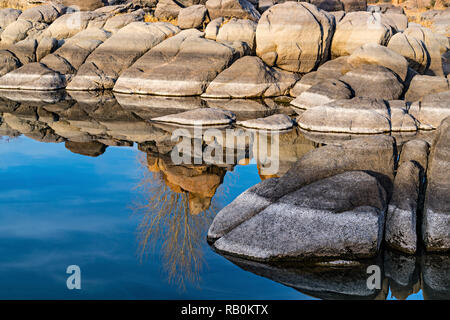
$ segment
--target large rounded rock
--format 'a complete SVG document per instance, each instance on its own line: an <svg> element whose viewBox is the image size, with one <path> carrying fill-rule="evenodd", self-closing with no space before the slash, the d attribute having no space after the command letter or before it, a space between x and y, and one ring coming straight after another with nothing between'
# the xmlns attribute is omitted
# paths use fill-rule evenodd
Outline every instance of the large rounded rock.
<svg viewBox="0 0 450 320"><path fill-rule="evenodd" d="M201 108L197 109L191 110L180 113L155 118L151 119L154 121L168 123L178 125L186 125L191 126L202 125L209 126L224 125L228 125L235 121L235 116L232 112L220 109L214 108Z"/></svg>
<svg viewBox="0 0 450 320"><path fill-rule="evenodd" d="M369 12L352 12L345 15L343 19L337 24L335 33L332 41L331 52L332 57L336 57L349 55L361 46L368 43L387 45L387 44L393 33L392 28L386 20L381 14L373 14Z"/></svg>
<svg viewBox="0 0 450 320"><path fill-rule="evenodd" d="M295 75L291 73L266 66L260 58L251 56L246 56L236 61L232 66L221 73L212 81L202 96L216 98L244 98L267 97L284 95L288 93L291 86L293 86L297 79Z"/></svg>
<svg viewBox="0 0 450 320"><path fill-rule="evenodd" d="M49 69L44 65L40 63L30 63L5 75L0 78L0 89L15 89L20 88L26 90L54 90L64 88L65 84L61 75Z"/></svg>
<svg viewBox="0 0 450 320"><path fill-rule="evenodd" d="M412 79L408 88L405 94L405 100L412 102L417 101L430 94L442 92L450 90L450 85L445 77L434 76L420 75L415 75Z"/></svg>
<svg viewBox="0 0 450 320"><path fill-rule="evenodd" d="M4 9L0 9L0 31L5 28L10 24L17 20L21 13L21 11L16 9L6 8Z"/></svg>
<svg viewBox="0 0 450 320"><path fill-rule="evenodd" d="M253 5L252 3L246 0L208 0L206 3L206 7L208 10L209 15L211 19L215 19L219 17L237 18L242 19L247 19L255 21L258 21L260 17L259 13Z"/></svg>
<svg viewBox="0 0 450 320"><path fill-rule="evenodd" d="M347 73L339 79L349 85L354 92L355 97L361 97L390 100L398 99L402 94L404 88L402 84L394 73L388 69L384 67L376 65L363 65Z"/></svg>
<svg viewBox="0 0 450 320"><path fill-rule="evenodd" d="M421 129L434 129L438 128L442 120L449 116L450 116L450 90L442 92L433 93L423 97L421 101L414 102L409 109L409 113L419 122Z"/></svg>
<svg viewBox="0 0 450 320"><path fill-rule="evenodd" d="M347 133L359 133L370 134L388 132L391 130L389 110L383 100L378 100L362 98L355 98L347 100L337 100L328 104L308 109L297 118L297 122L300 127L307 130L324 132Z"/></svg>
<svg viewBox="0 0 450 320"><path fill-rule="evenodd" d="M197 28L202 26L207 14L207 8L203 5L194 5L189 7L181 9L178 15L178 27L182 29Z"/></svg>
<svg viewBox="0 0 450 320"><path fill-rule="evenodd" d="M370 43L371 44L366 44L359 48L354 51L350 56L347 61L349 65L355 68L367 64L372 64L382 66L387 68L396 73L401 80L405 81L407 76L408 70L408 63L404 57L396 52L391 50L384 46L379 45Z"/></svg>
<svg viewBox="0 0 450 320"><path fill-rule="evenodd" d="M115 92L179 96L190 96L202 94L209 84L215 77L233 62L239 56L239 52L231 46L219 43L215 41L203 38L203 33L195 29L187 29L164 41L151 49L138 60L129 68L121 74L114 88Z"/></svg>
<svg viewBox="0 0 450 320"><path fill-rule="evenodd" d="M426 74L431 75L444 76L442 61L442 54L443 54L450 49L448 39L447 37L437 34L433 33L430 29L421 27L413 26L415 27L409 27L403 32L406 36L415 38L418 40L423 42L429 55L429 67Z"/></svg>
<svg viewBox="0 0 450 320"><path fill-rule="evenodd" d="M417 212L419 205L419 198L420 194L423 190L423 183L427 166L427 162L429 146L428 143L422 140L411 140L403 146L398 168L394 183L393 195L388 207L386 222L386 230L385 239L387 244L395 249L408 253L415 253L417 249Z"/></svg>
<svg viewBox="0 0 450 320"><path fill-rule="evenodd" d="M343 142L338 145L328 145L308 152L291 167L288 172L278 179L276 178L266 180L250 188L240 195L231 203L220 211L215 218L208 232L208 236L210 240L218 239L245 221L254 216L285 195L300 189L304 186L325 178L353 170L369 170L384 180L383 185L386 190L390 190L394 174L394 165L396 157L394 137L379 135Z"/></svg>
<svg viewBox="0 0 450 320"><path fill-rule="evenodd" d="M341 81L337 80L324 80L312 86L308 89L300 94L297 98L292 101L291 100L291 104L298 108L305 109L322 105L329 103L335 100L342 99L349 99L353 97L353 93L351 89L348 85Z"/></svg>
<svg viewBox="0 0 450 320"><path fill-rule="evenodd" d="M403 33L396 33L390 40L388 44L388 48L396 52L406 58L408 62L410 67L420 73L423 73L428 67L429 61L428 57L428 53L423 42L413 37L408 36Z"/></svg>
<svg viewBox="0 0 450 320"><path fill-rule="evenodd" d="M288 71L305 73L309 72L328 59L331 39L333 35L335 25L334 18L319 10L313 5L306 3L285 2L285 3L276 5L264 12L258 24L256 32L256 53L264 62L270 66L275 65L283 69Z"/></svg>
<svg viewBox="0 0 450 320"><path fill-rule="evenodd" d="M17 69L18 68L22 65L20 61L14 54L7 50L1 50L0 53L0 76L2 76L13 70Z"/></svg>
<svg viewBox="0 0 450 320"><path fill-rule="evenodd" d="M362 171L351 171L312 183L284 196L268 206L262 211L228 232L214 243L215 249L228 254L243 256L252 259L267 261L274 260L289 260L296 259L301 260L313 258L320 259L356 259L372 257L376 255L381 244L384 225L384 216L387 197L385 191L376 178Z"/></svg>
<svg viewBox="0 0 450 320"><path fill-rule="evenodd" d="M150 23L140 22L133 22L120 30L103 43L91 53L67 87L70 90L95 90L112 89L120 74L130 66L147 51L169 37L179 32L179 28L167 22ZM126 47L126 50L121 49Z"/></svg>
<svg viewBox="0 0 450 320"><path fill-rule="evenodd" d="M251 50L254 50L256 46L255 35L257 24L253 21L250 20L238 19L233 18L225 24L219 29L215 40L219 42L230 42L241 41L247 44Z"/></svg>

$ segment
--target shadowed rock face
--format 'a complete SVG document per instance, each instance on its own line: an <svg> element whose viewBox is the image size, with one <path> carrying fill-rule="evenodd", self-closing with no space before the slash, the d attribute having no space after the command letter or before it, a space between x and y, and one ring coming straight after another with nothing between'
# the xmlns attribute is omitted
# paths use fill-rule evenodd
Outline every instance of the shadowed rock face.
<svg viewBox="0 0 450 320"><path fill-rule="evenodd" d="M428 176L428 181L422 230L424 243L427 251L440 251L446 252L450 251L450 205L448 200L450 189L450 181L449 177L450 169L450 117L446 117L441 123L430 154L430 162Z"/></svg>

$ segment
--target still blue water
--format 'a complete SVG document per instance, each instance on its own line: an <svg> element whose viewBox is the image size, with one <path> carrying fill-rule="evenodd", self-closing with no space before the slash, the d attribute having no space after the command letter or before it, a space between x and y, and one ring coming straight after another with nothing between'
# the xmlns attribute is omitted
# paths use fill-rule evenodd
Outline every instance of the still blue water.
<svg viewBox="0 0 450 320"><path fill-rule="evenodd" d="M197 248L203 256L198 274L194 281L182 278L187 274L171 274L166 265L165 257L159 245L165 239L158 239L143 258L140 249L138 227L143 217L136 208L145 198L139 187L146 170L141 164L139 151L135 148L125 147L110 147L102 156L95 158L74 154L64 148L64 144L40 143L22 136L7 142L0 139L0 299L239 299L301 299L309 297L295 290L243 270L211 250L206 241L206 227ZM237 166L232 173L228 171L214 198L218 209L231 201L241 192L260 181L255 164ZM82 275L82 290L68 290L66 286L66 267L74 264L80 266ZM202 216L191 216L194 220Z"/></svg>
<svg viewBox="0 0 450 320"><path fill-rule="evenodd" d="M150 228L143 222L156 214L154 205L148 210L149 199L162 188L173 195L143 163L142 153L134 147L109 147L103 155L95 158L75 154L66 149L63 143L41 143L22 136L9 140L0 140L0 299L312 299L308 295L263 277L245 271L211 250L206 241L207 228L215 213L249 187L260 181L256 164L240 165L227 172L212 201L211 208L206 213L195 215L184 213L182 206L164 213L158 228ZM81 266L82 290L68 290L66 284L68 265ZM175 224L199 229L190 235L189 246L183 244L187 237L179 236ZM423 299L421 292L409 295L408 299Z"/></svg>

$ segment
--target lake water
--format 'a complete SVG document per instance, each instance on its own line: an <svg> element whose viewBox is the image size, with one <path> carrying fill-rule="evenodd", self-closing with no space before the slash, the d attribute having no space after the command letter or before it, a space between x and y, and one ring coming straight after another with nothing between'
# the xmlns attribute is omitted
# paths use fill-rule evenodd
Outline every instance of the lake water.
<svg viewBox="0 0 450 320"><path fill-rule="evenodd" d="M424 284L424 275L431 280L444 276L448 266L446 258L401 257L393 253L384 255L384 261L393 261L394 271L386 267L382 290L367 291L365 267L354 270L307 270L291 266L270 268L224 257L213 251L206 241L207 230L216 213L246 189L270 176L263 174L259 161L255 158L241 159L231 166L200 164L193 166L176 166L165 157L155 152L155 144L149 144L137 124L121 119L108 122L106 116L98 117L95 123L76 112L77 105L63 106L52 103L43 105L27 104L11 105L3 102L0 117L3 121L0 142L0 299L303 299L328 298L395 298L419 299L448 296L448 288L432 281ZM295 131L280 137L283 153L282 171L305 152L321 145ZM81 290L68 290L66 268L70 265L78 265L81 270ZM99 123L107 127L109 133L115 132L113 141L97 127ZM102 143L92 143L83 135L87 132ZM165 146L152 132L159 151ZM81 132L73 129L74 124L84 128ZM56 119L47 113L62 115Z"/></svg>

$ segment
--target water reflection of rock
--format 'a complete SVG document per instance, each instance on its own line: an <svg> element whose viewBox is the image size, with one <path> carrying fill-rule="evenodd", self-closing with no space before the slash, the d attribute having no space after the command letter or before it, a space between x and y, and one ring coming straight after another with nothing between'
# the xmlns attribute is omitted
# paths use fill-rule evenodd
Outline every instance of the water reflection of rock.
<svg viewBox="0 0 450 320"><path fill-rule="evenodd" d="M230 138L225 130L220 130L223 139L191 136L190 145L198 140L201 148L190 153L191 159L201 159L200 163L193 165L184 164L176 165L171 161L170 154L179 141L170 139L176 127L152 123L151 118L201 107L221 107L221 101L186 98L116 95L110 93L88 92L32 92L28 93L0 91L0 135L4 137L16 137L22 134L38 141L64 144L67 149L78 154L90 156L101 156L109 146L133 146L136 142L146 158L144 167L147 174L140 187L147 200L139 211L142 215L139 232L142 253L148 252L151 245L161 245L166 267L172 280L182 284L187 279L194 282L198 280L205 234L217 210L216 193L226 173L236 165L248 164L253 158L262 180L282 176L305 154L325 144L338 146L344 140L355 139L356 135L338 135L305 133L297 128L269 136L263 132L233 127L228 129L233 133ZM396 262L387 265L387 261L395 261L392 257L385 255L385 276L395 297L404 298L422 288L426 297L449 297L448 270L442 270L443 266L448 265L448 258L437 256L421 258L396 258ZM309 285L295 284L299 275L295 268L289 267L287 275L281 266L267 268L262 265L245 267L277 281L293 286L304 292L327 298L340 296L343 290L345 297L358 297L379 298L386 294L385 288L379 292L367 292L365 288L340 287L339 281L353 275L347 269L333 280L333 273L322 268L323 273L308 271L299 273ZM223 108L235 111L241 120L289 111L269 100L260 101L223 101ZM222 158L204 158L206 149L210 143L223 151ZM315 281L319 284L326 282L335 283L336 287L327 289L324 283L323 292L312 292L310 287ZM410 134L395 138L400 151L403 143L419 136ZM279 161L276 172L268 171L268 163L276 157ZM418 132L421 139L432 141L434 132ZM231 163L225 157L230 150L233 156ZM270 147L277 143L276 155ZM352 283L363 283L355 277ZM237 136L246 138L239 142Z"/></svg>
<svg viewBox="0 0 450 320"><path fill-rule="evenodd" d="M241 268L245 270L288 286L310 296L322 299L386 299L390 290L392 296L402 300L421 291L425 299L450 299L450 293L449 256L441 255L408 256L385 249L384 256L379 256L375 259L356 262L336 261L334 265L303 265L294 263L268 264L242 259L237 257L224 255L223 256ZM367 285L368 274L366 269L371 265L379 265L381 272L381 289L369 289Z"/></svg>

